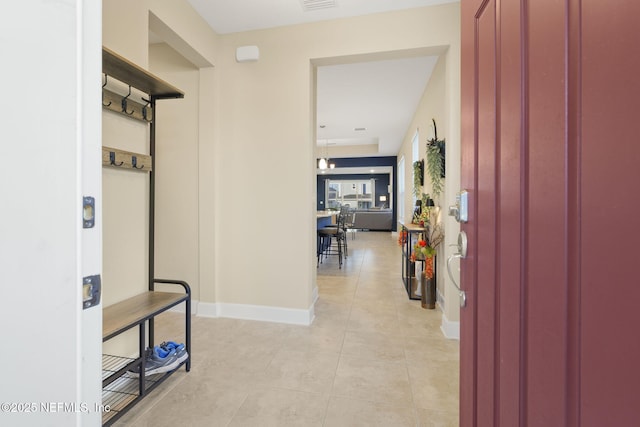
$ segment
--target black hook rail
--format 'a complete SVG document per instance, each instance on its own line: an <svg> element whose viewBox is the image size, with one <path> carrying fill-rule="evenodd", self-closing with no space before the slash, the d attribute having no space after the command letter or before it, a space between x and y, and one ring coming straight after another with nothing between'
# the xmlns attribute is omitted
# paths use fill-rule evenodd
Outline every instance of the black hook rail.
<svg viewBox="0 0 640 427"><path fill-rule="evenodd" d="M120 94L106 88L106 83L107 75L105 75L105 83L102 87L102 102L103 108L118 114L150 124L153 120L152 106L150 100L144 98L143 96L137 97L134 91L129 88L127 94ZM112 81L109 78L109 83Z"/></svg>
<svg viewBox="0 0 640 427"><path fill-rule="evenodd" d="M144 172L148 172L152 170L152 159L150 155L126 151L115 148L102 146L102 162L103 166L116 167L123 169L129 169Z"/></svg>

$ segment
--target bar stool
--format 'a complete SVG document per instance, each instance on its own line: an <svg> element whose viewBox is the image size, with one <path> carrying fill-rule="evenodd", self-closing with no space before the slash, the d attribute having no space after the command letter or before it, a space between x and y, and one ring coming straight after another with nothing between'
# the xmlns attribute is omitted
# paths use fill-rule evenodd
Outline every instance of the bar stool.
<svg viewBox="0 0 640 427"><path fill-rule="evenodd" d="M344 227L345 216L341 212L338 216L336 226L328 226L318 230L317 267L322 261L323 257L334 255L338 255L339 269L342 265L343 255L343 243L346 241Z"/></svg>
<svg viewBox="0 0 640 427"><path fill-rule="evenodd" d="M344 257L347 258L348 256L348 244L347 233L349 229L353 227L353 223L355 216L355 211L349 207L351 206L347 204L340 207L339 216L342 216L342 223L341 227L338 223L326 226L334 228L338 227L342 229L344 233L344 238L342 241L344 249Z"/></svg>
<svg viewBox="0 0 640 427"><path fill-rule="evenodd" d="M345 220L345 225L344 229L346 234L350 229L352 236L352 240L356 239L355 238L355 231L354 226L356 210L349 208ZM347 242L347 239L345 239L345 246Z"/></svg>

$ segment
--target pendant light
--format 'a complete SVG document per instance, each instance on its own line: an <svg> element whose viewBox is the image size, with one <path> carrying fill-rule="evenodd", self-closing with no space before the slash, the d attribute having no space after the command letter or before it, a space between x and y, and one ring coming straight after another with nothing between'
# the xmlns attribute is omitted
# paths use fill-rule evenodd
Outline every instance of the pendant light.
<svg viewBox="0 0 640 427"><path fill-rule="evenodd" d="M325 142L325 156L321 158L320 159L318 163L318 168L322 170L328 169L327 168L329 164L328 151L328 139L326 139ZM322 125L319 127L323 128L326 126Z"/></svg>
<svg viewBox="0 0 640 427"><path fill-rule="evenodd" d="M325 142L324 156L319 159L318 164L318 168L323 171L327 169L327 168L334 169L336 165L334 164L336 163L330 163L330 160L328 154L328 149L329 141L326 137ZM324 130L326 127L326 125L319 125L320 129Z"/></svg>

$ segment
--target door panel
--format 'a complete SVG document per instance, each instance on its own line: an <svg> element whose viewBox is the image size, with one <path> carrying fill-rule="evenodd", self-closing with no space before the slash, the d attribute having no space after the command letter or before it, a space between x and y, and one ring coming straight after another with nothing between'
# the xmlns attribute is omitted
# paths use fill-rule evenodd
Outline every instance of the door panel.
<svg viewBox="0 0 640 427"><path fill-rule="evenodd" d="M526 324L524 335L524 405L522 409L530 427L564 426L564 413L566 405L565 375L566 365L566 260L566 168L567 156L565 82L565 2L556 0L539 0L528 3L524 18L527 43L524 50L525 72L525 121L524 138L526 154L525 172L520 178L526 181L528 190L524 196L525 210L524 283L525 295L523 307Z"/></svg>
<svg viewBox="0 0 640 427"><path fill-rule="evenodd" d="M626 426L634 418L636 426L640 421L640 370L637 365L640 360L639 316L640 284L638 264L640 227L636 214L639 210L638 187L640 180L640 141L638 126L640 115L640 69L638 19L640 12L640 2L618 0L605 3L582 1L581 102L581 198L580 202L581 224L580 306L581 312L580 356L581 390L580 412L583 426Z"/></svg>
<svg viewBox="0 0 640 427"><path fill-rule="evenodd" d="M498 136L499 150L496 154L499 164L498 172L499 186L496 191L499 198L498 210L499 214L497 221L500 232L498 237L499 247L497 268L499 280L498 342L500 358L496 375L501 404L496 406L498 410L496 424L504 426L518 426L520 417L519 409L521 400L519 374L522 363L520 337L523 333L523 324L520 320L524 291L519 283L524 270L520 263L523 255L521 229L524 223L522 195L527 194L527 180L502 178L519 176L523 173L521 165L525 159L526 146L521 137L523 127L522 86L524 78L521 72L521 54L524 37L520 31L520 18L523 11L518 2L501 2L499 6L499 14L502 18L496 36L499 41L499 73L498 78L500 82ZM508 37L501 37L502 33L508 34Z"/></svg>
<svg viewBox="0 0 640 427"><path fill-rule="evenodd" d="M640 311L634 308L640 298L640 281L637 277L637 244L640 228L634 214L640 209L636 186L640 181L640 146L635 128L640 114L640 56L636 54L640 40L635 22L640 14L640 2L629 0L602 2L574 0L462 0L462 185L470 194L469 222L461 227L469 237L469 255L461 262L461 283L469 302L461 312L461 426L633 426L640 417L640 396L635 390L640 382L640 370L635 365L640 358L640 340L637 333Z"/></svg>
<svg viewBox="0 0 640 427"><path fill-rule="evenodd" d="M484 83L477 86L477 134L476 145L478 170L482 171L477 180L477 213L478 223L485 225L479 228L476 237L478 252L477 261L478 277L482 278L476 291L477 312L488 314L477 317L479 333L477 343L477 373L478 395L489 397L493 395L496 357L495 350L496 293L495 289L496 213L496 129L497 114L496 107L496 56L495 33L496 29L495 14L496 5L494 0L486 1L477 13L476 22L477 45L476 49L478 81ZM494 406L488 401L477 405L478 425L489 425L494 418Z"/></svg>

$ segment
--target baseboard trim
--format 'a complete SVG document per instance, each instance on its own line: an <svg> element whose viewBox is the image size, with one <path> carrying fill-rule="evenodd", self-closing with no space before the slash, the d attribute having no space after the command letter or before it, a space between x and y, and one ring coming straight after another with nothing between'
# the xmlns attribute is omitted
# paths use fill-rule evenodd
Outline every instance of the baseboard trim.
<svg viewBox="0 0 640 427"><path fill-rule="evenodd" d="M175 306L168 310L168 311L178 313L185 313L186 308L186 304L182 303ZM195 316L198 312L199 301L197 300L192 300L191 303L191 314Z"/></svg>
<svg viewBox="0 0 640 427"><path fill-rule="evenodd" d="M196 314L199 317L206 317L215 318L219 317L217 304L213 303L207 303L203 302L198 305L198 310Z"/></svg>
<svg viewBox="0 0 640 427"><path fill-rule="evenodd" d="M442 316L441 330L444 336L449 339L460 340L460 321L452 321L448 320L444 312L443 311Z"/></svg>
<svg viewBox="0 0 640 427"><path fill-rule="evenodd" d="M313 303L308 310L264 306L240 304L220 303L209 303L199 302L197 316L202 317L218 317L271 322L301 325L307 326L311 324L314 318L314 307Z"/></svg>

